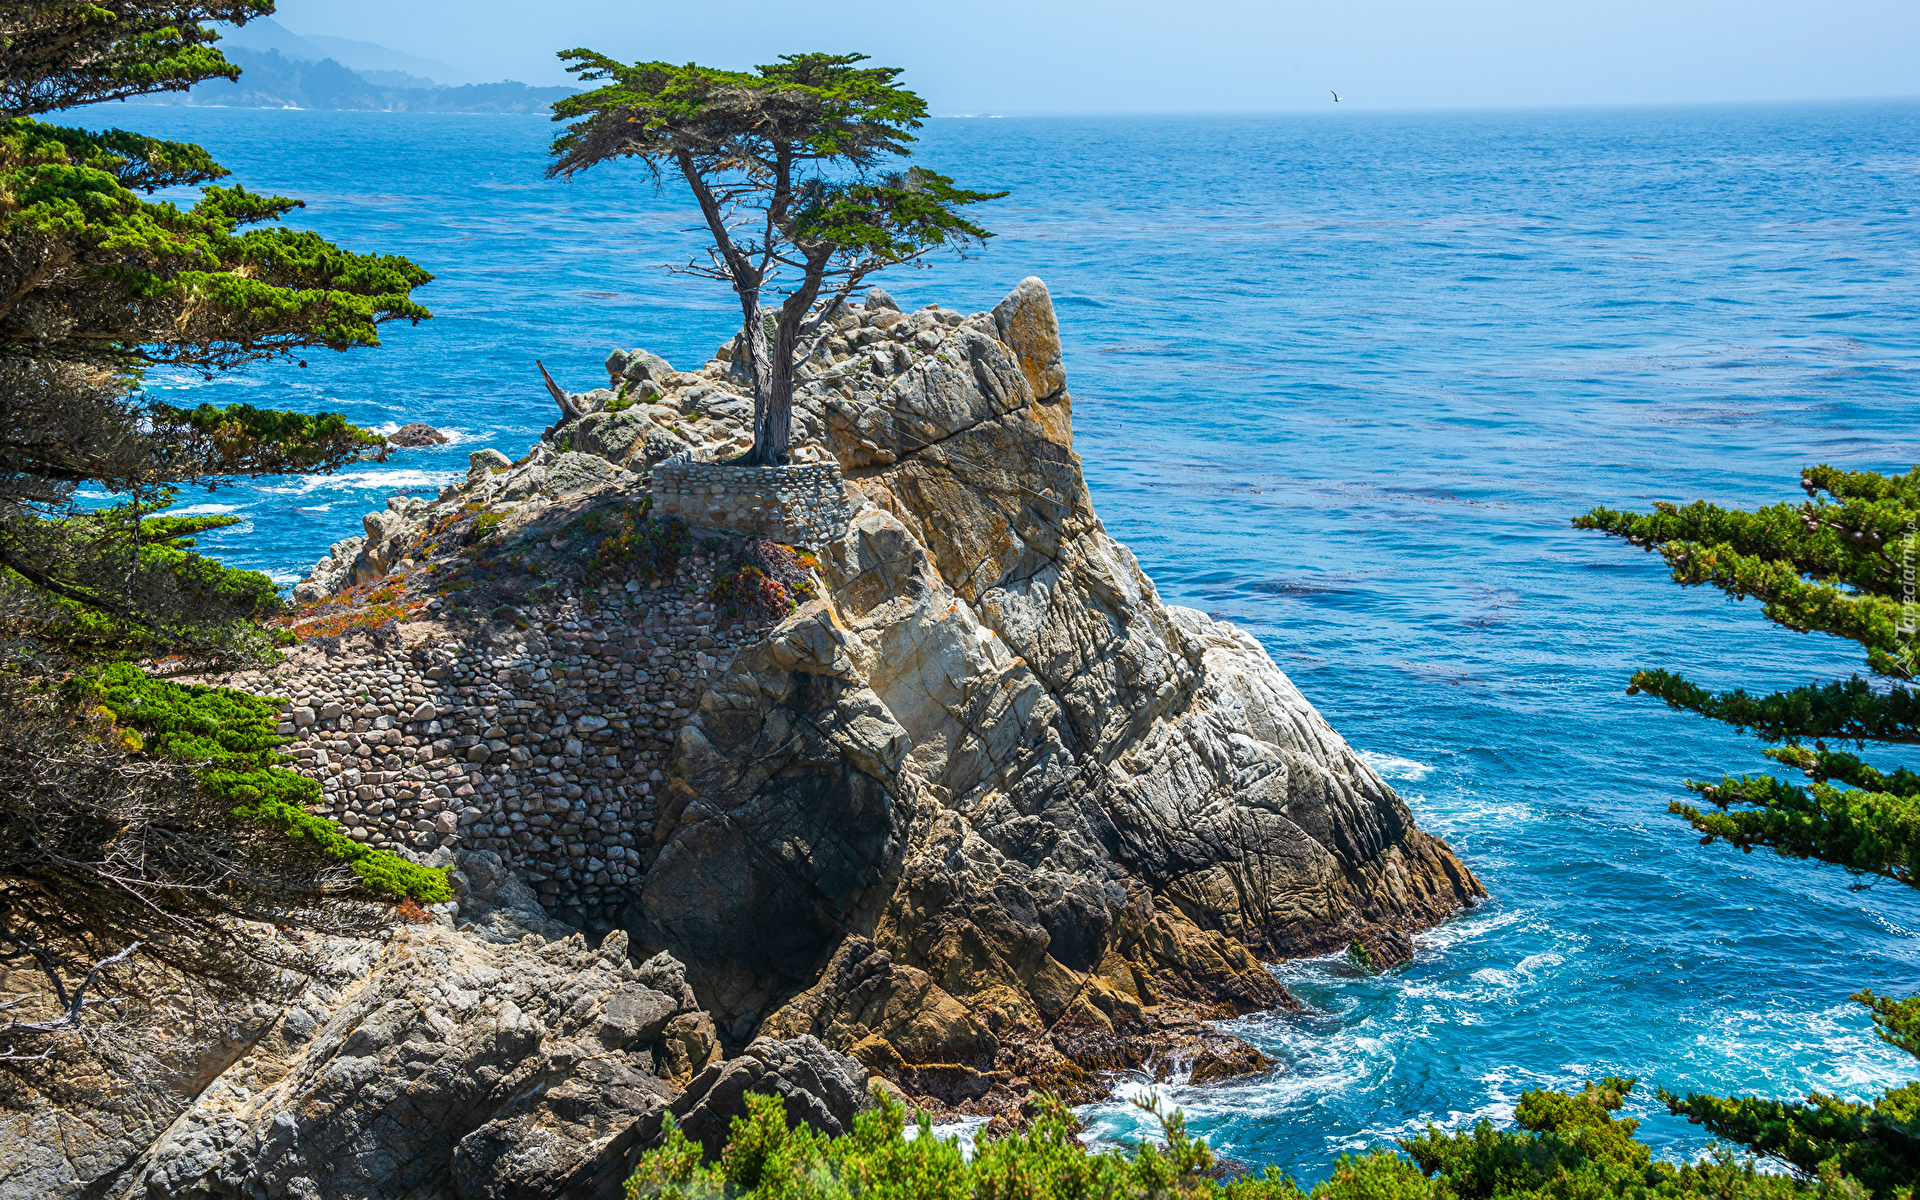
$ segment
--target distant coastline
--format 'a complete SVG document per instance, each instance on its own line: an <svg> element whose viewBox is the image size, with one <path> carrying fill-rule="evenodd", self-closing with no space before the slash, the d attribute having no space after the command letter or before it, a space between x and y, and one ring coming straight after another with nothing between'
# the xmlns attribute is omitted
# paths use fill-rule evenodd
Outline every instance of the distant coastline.
<svg viewBox="0 0 1920 1200"><path fill-rule="evenodd" d="M475 113L529 114L547 112L554 102L578 90L567 86L536 87L514 81L445 86L397 72L373 72L377 75L400 76L405 82L377 82L331 58L315 61L291 59L274 50L255 50L223 45L226 58L242 68L241 79L204 81L185 93L142 97L143 103L195 107Z"/></svg>

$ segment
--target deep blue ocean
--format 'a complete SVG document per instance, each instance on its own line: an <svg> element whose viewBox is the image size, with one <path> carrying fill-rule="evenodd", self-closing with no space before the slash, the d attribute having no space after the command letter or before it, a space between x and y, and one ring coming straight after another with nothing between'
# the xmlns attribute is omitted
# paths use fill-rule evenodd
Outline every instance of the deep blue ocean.
<svg viewBox="0 0 1920 1200"><path fill-rule="evenodd" d="M1493 901L1422 937L1416 962L1371 979L1313 960L1278 967L1311 1015L1244 1020L1238 1028L1285 1066L1259 1083L1170 1092L1224 1153L1318 1178L1334 1155L1440 1124L1509 1119L1522 1090L1617 1073L1644 1081L1631 1107L1663 1156L1695 1156L1708 1142L1653 1102L1651 1089L1862 1096L1917 1076L1915 1062L1876 1042L1852 990L1920 991L1920 902L1891 883L1861 892L1841 870L1706 847L1666 807L1686 777L1765 768L1754 742L1622 690L1636 666L1670 666L1706 684L1771 689L1848 673L1860 662L1847 643L1770 628L1755 606L1672 585L1659 559L1568 527L1587 508L1703 498L1745 506L1795 499L1803 464L1902 471L1920 460L1920 102L1817 106L1290 117L933 120L921 158L966 185L1011 190L981 218L999 234L977 257L883 280L903 304L985 309L1029 273L1047 280L1061 313L1078 440L1098 512L1171 599L1252 630L1306 694L1485 879ZM408 254L440 277L417 294L437 315L421 327L391 327L382 348L257 369L212 383L158 376L171 398L339 410L373 427L418 420L461 431L460 444L345 473L186 497L247 519L205 542L212 553L290 582L393 490L437 487L486 444L517 456L555 416L532 360L576 390L599 385L609 348L643 346L693 368L736 327L731 293L660 270L698 249L695 213L680 192L656 193L639 169L601 168L570 184L542 178L550 123L538 118L123 107L87 110L88 121L201 142L248 187L305 199L297 220L352 248ZM1119 1102L1091 1112L1103 1134L1140 1132L1139 1115Z"/></svg>

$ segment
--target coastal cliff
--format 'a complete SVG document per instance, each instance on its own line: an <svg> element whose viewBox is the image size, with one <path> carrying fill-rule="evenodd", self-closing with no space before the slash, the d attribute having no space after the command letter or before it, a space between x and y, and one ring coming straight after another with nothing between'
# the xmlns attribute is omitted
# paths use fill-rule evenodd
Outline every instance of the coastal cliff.
<svg viewBox="0 0 1920 1200"><path fill-rule="evenodd" d="M215 1066L182 1083L172 1122L85 1158L57 1113L18 1118L1 1137L42 1147L25 1169L50 1192L145 1195L607 1196L669 1113L713 1149L746 1089L781 1093L793 1118L841 1128L875 1083L932 1110L1009 1116L1034 1088L1092 1100L1125 1069L1219 1080L1272 1066L1209 1020L1298 1005L1261 963L1362 943L1383 964L1408 956L1411 936L1485 894L1476 878L1312 708L1251 636L1170 604L1096 517L1072 445L1072 407L1045 285L1029 278L990 313L899 312L882 293L836 316L796 387L795 461L838 469L845 493L831 536L795 548L740 535L732 515L706 526L650 517L655 473L744 450L752 403L731 346L693 373L634 350L608 360L614 388L560 396L563 418L525 458L478 452L466 482L431 501L397 499L314 567L289 626L302 641L278 669L219 682L287 696L290 751L324 786L326 811L356 838L456 868L456 900L383 943L341 941L335 974L254 1009Z"/></svg>

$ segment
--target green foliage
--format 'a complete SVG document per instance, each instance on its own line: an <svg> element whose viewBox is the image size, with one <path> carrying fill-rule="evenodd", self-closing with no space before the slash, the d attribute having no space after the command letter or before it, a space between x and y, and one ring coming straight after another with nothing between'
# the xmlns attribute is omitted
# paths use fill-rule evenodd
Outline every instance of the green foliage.
<svg viewBox="0 0 1920 1200"><path fill-rule="evenodd" d="M576 122L553 142L554 173L570 173L617 156L639 158L656 173L683 151L696 156L762 157L773 145L795 148L805 161L840 161L855 169L871 168L886 154L903 155L928 110L921 97L894 84L900 69L859 66L865 55L783 55L780 62L745 72L653 61L628 65L582 47L559 55L583 81L608 80L604 85L555 103L555 120ZM623 132L615 122L635 126Z"/></svg>
<svg viewBox="0 0 1920 1200"><path fill-rule="evenodd" d="M1576 528L1599 530L1664 556L1678 584L1716 586L1733 599L1759 598L1769 619L1798 632L1818 631L1860 642L1874 673L1896 679L1913 679L1920 660L1912 635L1913 613L1908 610L1913 531L1920 522L1920 474L1887 477L1864 472L1844 472L1824 465L1803 471L1801 483L1811 498L1798 505L1779 504L1753 512L1726 510L1700 500L1685 506L1660 503L1650 515L1597 508L1573 521Z"/></svg>
<svg viewBox="0 0 1920 1200"><path fill-rule="evenodd" d="M1802 472L1806 502L1742 513L1707 504L1658 504L1650 515L1596 509L1573 522L1661 552L1678 584L1717 586L1732 600L1760 598L1767 619L1795 632L1821 632L1859 644L1871 674L1754 697L1741 688L1714 695L1667 670L1642 670L1631 678L1627 691L1656 695L1672 708L1693 711L1775 744L1766 755L1812 781L1802 786L1769 774L1686 782L1710 807L1674 802L1669 808L1703 834L1702 845L1722 839L1745 853L1763 847L1785 857L1829 862L1853 872L1920 888L1920 776L1904 768L1884 771L1825 742L1920 744L1920 696L1909 685L1920 665L1920 609L1915 606L1916 526L1920 524L1920 468L1894 477L1819 466ZM1920 1084L1909 1084L1864 1104L1815 1093L1801 1101L1660 1093L1670 1110L1788 1168L1824 1194L1906 1198L1920 1175ZM1920 1000L1895 1000L1863 991L1853 998L1871 1008L1882 1040L1920 1058Z"/></svg>
<svg viewBox="0 0 1920 1200"><path fill-rule="evenodd" d="M193 3L116 0L109 5L68 0L12 0L0 14L0 116L25 115L155 92L184 90L203 79L237 77L240 72L211 45L219 36L202 22L243 22L273 12L273 0L215 0Z"/></svg>
<svg viewBox="0 0 1920 1200"><path fill-rule="evenodd" d="M1610 1077L1573 1095L1543 1090L1527 1091L1516 1111L1517 1130L1499 1131L1487 1120L1457 1135L1433 1127L1400 1143L1410 1158L1384 1150L1339 1157L1327 1179L1307 1191L1274 1167L1226 1181L1205 1140L1187 1133L1183 1117L1142 1104L1160 1120L1161 1143L1091 1152L1076 1135L1080 1125L1060 1102L1044 1095L1030 1103L1031 1123L1019 1133L980 1143L970 1163L950 1140L936 1138L924 1114L912 1141L904 1138L908 1114L885 1096L842 1137L827 1137L804 1125L790 1129L780 1098L750 1094L716 1161L703 1161L703 1148L669 1124L663 1145L643 1155L625 1188L629 1200L852 1200L857 1197L940 1200L1601 1200L1791 1200L1803 1197L1870 1200L1865 1185L1829 1161L1803 1179L1763 1173L1721 1151L1689 1166L1657 1162L1634 1135L1639 1122L1614 1116L1635 1081ZM1883 1200L1910 1200L1902 1183L1870 1194Z"/></svg>
<svg viewBox="0 0 1920 1200"><path fill-rule="evenodd" d="M1639 1122L1613 1116L1636 1081L1609 1077L1573 1095L1545 1090L1525 1091L1514 1115L1519 1131L1500 1131L1483 1119L1469 1131L1451 1135L1430 1124L1425 1133L1400 1143L1435 1184L1435 1200L1582 1200L1615 1197L1732 1200L1786 1200L1790 1197L1828 1194L1791 1178L1767 1174L1721 1151L1696 1163L1679 1166L1653 1160L1647 1147L1632 1138ZM1858 1183L1835 1179L1841 1190Z"/></svg>
<svg viewBox="0 0 1920 1200"><path fill-rule="evenodd" d="M1701 714L1785 747L1768 754L1805 771L1817 781L1808 788L1767 776L1688 782L1717 812L1678 802L1671 807L1711 840L1725 840L1744 851L1763 846L1788 857L1817 859L1912 885L1920 844L1920 799L1910 772L1883 773L1853 756L1829 750L1824 741L1920 743L1920 695L1906 685L1920 663L1920 610L1915 610L1912 584L1917 548L1913 531L1920 522L1920 470L1893 477L1821 466L1802 472L1807 502L1734 512L1700 501L1684 506L1662 503L1647 515L1598 508L1574 521L1575 527L1599 530L1664 556L1681 585L1716 585L1732 599L1759 598L1770 621L1799 632L1821 632L1855 641L1864 649L1869 672L1894 682L1880 683L1861 676L1754 697L1741 688L1716 695L1667 670L1643 670L1633 675L1627 691L1656 695L1671 707Z"/></svg>
<svg viewBox="0 0 1920 1200"><path fill-rule="evenodd" d="M691 548L691 537L685 523L677 518L649 519L650 499L640 507L615 510L596 510L581 526L588 532L600 532L604 534L587 566L589 577L596 578L618 571L630 571L649 584L673 573Z"/></svg>
<svg viewBox="0 0 1920 1200"><path fill-rule="evenodd" d="M1290 1181L1268 1178L1221 1186L1209 1176L1215 1165L1205 1142L1187 1134L1179 1114L1163 1118L1166 1146L1144 1146L1131 1154L1090 1154L1075 1135L1079 1125L1058 1101L1045 1100L1028 1130L984 1145L970 1164L952 1141L935 1137L925 1116L919 1118L916 1138L905 1139L905 1108L881 1095L875 1108L856 1117L852 1131L834 1139L803 1125L790 1129L779 1097L748 1094L748 1114L734 1120L729 1141L716 1163L703 1163L701 1147L669 1125L664 1145L643 1155L625 1189L629 1198L751 1197L757 1200L998 1200L1118 1200L1135 1197L1188 1197L1236 1200L1306 1200ZM1393 1194L1350 1190L1323 1194L1343 1200Z"/></svg>
<svg viewBox="0 0 1920 1200"><path fill-rule="evenodd" d="M385 460L386 437L352 426L340 414L310 414L263 410L239 403L221 409L208 404L189 411L156 404L151 411L158 431L180 440L202 438L214 457L206 469L220 475L245 476L321 470L370 455Z"/></svg>
<svg viewBox="0 0 1920 1200"><path fill-rule="evenodd" d="M1726 776L1717 782L1687 781L1687 785L1720 811L1709 812L1675 801L1668 811L1683 816L1704 834L1702 845L1720 839L1745 852L1763 846L1784 857L1835 862L1858 874L1872 874L1914 887L1916 864L1920 864L1920 800L1913 796L1819 783L1805 787L1789 784L1770 776Z"/></svg>
<svg viewBox="0 0 1920 1200"><path fill-rule="evenodd" d="M1883 1041L1909 1054L1920 1057L1920 998L1894 999L1877 995L1869 990L1853 994L1851 999L1868 1007L1876 1027L1876 1035Z"/></svg>
<svg viewBox="0 0 1920 1200"><path fill-rule="evenodd" d="M886 263L904 263L945 245L973 245L993 235L959 214L959 208L1006 195L957 188L950 178L919 166L901 172L840 183L813 182L801 190L795 225L796 237L830 244L847 253Z"/></svg>
<svg viewBox="0 0 1920 1200"><path fill-rule="evenodd" d="M244 657L262 648L247 624L278 609L270 586L257 576L227 571L152 532L145 521L187 485L215 486L236 476L329 471L384 451L384 440L332 414L279 413L242 405L180 409L134 391L149 364L177 364L207 373L308 348L344 349L378 344L381 323L430 317L410 296L432 276L402 257L347 252L311 232L272 225L302 203L215 183L229 174L200 147L121 130L87 131L33 121L31 114L235 76L202 21L242 22L272 11L270 0L170 4L120 0L107 6L57 2L12 4L0 16L0 428L0 590L7 593L10 645L35 644L33 655L231 651ZM82 511L73 496L86 483L126 497L128 503L100 512ZM190 207L144 198L155 190L200 187Z"/></svg>
<svg viewBox="0 0 1920 1200"><path fill-rule="evenodd" d="M1372 955L1363 944L1356 939L1350 941L1346 951L1346 958L1352 968L1364 974L1373 975L1378 968Z"/></svg>
<svg viewBox="0 0 1920 1200"><path fill-rule="evenodd" d="M290 740L275 733L281 702L228 689L181 685L151 677L129 663L116 663L74 678L66 688L70 702L105 706L121 724L144 734L144 747L150 755L196 765L204 788L234 805L234 812L282 831L289 837L310 839L331 857L346 862L367 886L390 895L434 903L450 898L445 871L421 867L397 856L352 842L331 822L306 810L320 800L320 785L283 767L291 759L275 752Z"/></svg>
<svg viewBox="0 0 1920 1200"><path fill-rule="evenodd" d="M170 362L212 369L314 346L336 349L378 344L377 324L396 319L418 321L431 315L409 296L432 276L403 258L344 252L308 230L240 228L280 218L303 202L209 184L191 209L139 199L137 191L205 183L223 173L198 147L113 130L98 134L17 118L0 124L0 185L12 199L0 219L0 238L13 246L19 280L0 351L123 367L139 362ZM72 258L64 269L46 270L48 257Z"/></svg>
<svg viewBox="0 0 1920 1200"><path fill-rule="evenodd" d="M35 939L122 961L133 950L182 972L190 983L253 996L314 968L292 942L253 936L259 925L342 932L376 925L394 910L353 900L354 882L394 897L444 900L445 876L356 844L306 809L318 786L283 767L274 702L223 689L185 688L104 659L169 657L202 667L261 660L290 635L259 625L283 609L271 581L195 554L197 536L231 519L163 515L183 486L216 487L236 476L331 471L384 451L384 440L335 416L161 404L137 390L149 365L174 364L207 373L303 350L377 345L380 324L428 318L411 293L432 277L402 257L347 252L311 232L272 225L301 203L215 183L229 174L199 147L128 132L67 129L30 119L34 114L236 76L206 21L243 22L272 11L272 1L25 0L0 7L0 711L8 752L0 759L0 941L11 955ZM76 503L87 484L118 495L122 502L95 512ZM188 206L146 198L168 188L200 188ZM132 971L130 995L150 973Z"/></svg>
<svg viewBox="0 0 1920 1200"><path fill-rule="evenodd" d="M46 582L58 588L18 615L30 623L32 640L71 659L97 660L158 648L187 655L216 657L263 643L253 623L278 615L284 607L270 578L258 572L230 568L194 552L197 534L239 523L236 517L210 515L189 517L143 516L152 509L125 505L49 518L18 517L11 529L15 545L0 548L0 562L28 583ZM64 579L46 580L47 571L58 572ZM170 493L160 503L173 503Z"/></svg>

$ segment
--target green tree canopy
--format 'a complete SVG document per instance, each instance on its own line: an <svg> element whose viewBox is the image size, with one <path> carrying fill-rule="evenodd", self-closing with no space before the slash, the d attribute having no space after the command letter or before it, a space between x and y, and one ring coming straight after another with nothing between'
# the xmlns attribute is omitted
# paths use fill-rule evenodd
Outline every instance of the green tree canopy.
<svg viewBox="0 0 1920 1200"><path fill-rule="evenodd" d="M352 252L276 222L301 203L215 183L228 174L202 148L119 130L97 132L40 123L37 113L235 76L202 20L245 21L272 11L270 0L194 3L10 3L0 14L0 963L39 968L60 1004L46 1020L0 1016L0 1067L34 1070L109 987L124 986L155 960L200 983L256 988L303 964L296 948L234 918L307 928L356 928L391 918L343 901L358 888L435 902L445 897L444 875L359 846L307 810L316 786L283 768L275 700L155 680L118 657L183 653L205 664L255 657L269 645L256 620L281 608L271 581L195 554L194 536L234 518L157 516L185 486L213 487L234 477L331 470L384 449L384 440L332 414L167 405L140 390L146 370L160 364L211 374L253 361L378 344L381 324L428 318L411 293L432 277L405 258ZM82 485L118 494L119 502L96 510L79 504ZM176 186L202 189L188 208L150 196Z"/></svg>
<svg viewBox="0 0 1920 1200"><path fill-rule="evenodd" d="M101 647L104 641L211 647L231 638L240 623L278 607L272 589L227 578L178 538L223 523L218 517L153 534L143 520L183 488L237 476L332 470L382 448L383 441L336 416L284 413L245 407L178 409L138 392L145 368L163 363L209 372L305 350L377 345L379 324L429 317L410 293L432 277L405 258L345 251L313 233L274 224L301 202L214 184L228 173L199 147L118 130L95 132L43 124L25 114L234 75L199 19L245 20L272 9L265 0L225 4L32 4L9 9L0 56L0 209L0 561L16 591L12 633L57 629L59 645ZM73 502L82 483L123 494L127 503L101 513L82 513ZM191 208L142 198L161 188L202 186Z"/></svg>
<svg viewBox="0 0 1920 1200"><path fill-rule="evenodd" d="M273 12L273 0L216 0L206 3L151 2L147 0L11 0L0 12L0 112L11 118L156 92L185 90L207 78L236 78L240 72L212 46L219 36L200 21L244 22Z"/></svg>
<svg viewBox="0 0 1920 1200"><path fill-rule="evenodd" d="M1911 686L1920 663L1920 613L1915 593L1920 517L1920 467L1903 475L1845 471L1821 464L1801 474L1807 500L1740 512L1705 503L1657 504L1649 515L1597 508L1574 521L1576 527L1604 532L1664 557L1677 584L1716 587L1733 600L1759 599L1768 620L1796 632L1826 634L1859 644L1867 673L1756 696L1742 689L1713 693L1664 668L1636 671L1626 689L1733 726L1773 745L1763 753L1807 780L1797 784L1772 773L1686 781L1707 807L1675 801L1670 808L1700 831L1702 845L1722 840L1745 852L1764 847L1782 856L1837 864L1853 873L1920 888L1920 775L1903 768L1883 771L1840 746L1920 743L1920 697ZM1808 1179L1844 1175L1881 1197L1907 1195L1920 1174L1920 1082L1894 1088L1867 1104L1815 1093L1803 1102L1660 1093L1672 1110ZM1861 991L1882 1040L1920 1059L1920 999L1895 1000Z"/></svg>
<svg viewBox="0 0 1920 1200"><path fill-rule="evenodd" d="M795 364L805 358L822 324L864 280L886 267L919 262L939 248L964 252L992 235L960 213L967 206L1006 195L960 189L947 177L917 166L894 172L880 169L890 159L906 157L927 110L923 99L894 82L900 69L863 66L864 54L801 54L745 72L651 61L627 65L586 48L561 54L581 80L608 80L603 86L555 103L555 120L572 122L553 143L549 176L567 175L619 157L639 160L659 186L667 173L678 174L691 189L712 240L706 262L692 261L674 270L727 282L739 296L755 394L755 446L740 462L768 466L787 461ZM767 291L777 288L786 293L769 320Z"/></svg>

